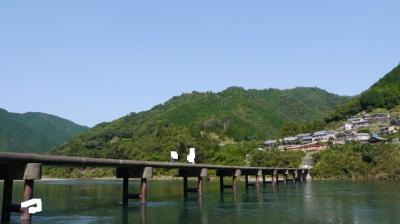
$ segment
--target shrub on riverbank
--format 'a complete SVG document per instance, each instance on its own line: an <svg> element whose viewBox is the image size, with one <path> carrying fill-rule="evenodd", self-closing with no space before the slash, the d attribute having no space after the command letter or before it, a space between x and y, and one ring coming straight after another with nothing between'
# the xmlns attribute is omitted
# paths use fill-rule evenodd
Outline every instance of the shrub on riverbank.
<svg viewBox="0 0 400 224"><path fill-rule="evenodd" d="M277 150L273 150L271 151L259 151L257 152L252 156L251 165L255 167L285 167L296 168L300 165L305 154L302 152L288 152Z"/></svg>
<svg viewBox="0 0 400 224"><path fill-rule="evenodd" d="M327 179L350 179L354 180L358 179L371 180L384 180L388 179L393 180L400 180L400 148L398 145L388 144L359 144L354 143L338 146L332 146L328 149L320 153L314 154L315 166L312 171L312 175L314 178Z"/></svg>

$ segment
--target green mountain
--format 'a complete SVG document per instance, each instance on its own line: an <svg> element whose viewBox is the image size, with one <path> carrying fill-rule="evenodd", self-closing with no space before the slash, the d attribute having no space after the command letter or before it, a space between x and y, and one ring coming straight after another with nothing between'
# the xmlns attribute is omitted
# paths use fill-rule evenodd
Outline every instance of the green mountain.
<svg viewBox="0 0 400 224"><path fill-rule="evenodd" d="M328 117L327 122L338 121L344 119L349 116L356 114L364 110L369 111L379 108L391 109L395 107L400 104L400 64L391 71L367 90L355 97L350 101L342 105L332 114Z"/></svg>
<svg viewBox="0 0 400 224"><path fill-rule="evenodd" d="M190 147L195 147L199 162L207 162L212 158L216 158L215 154L226 144L234 144L241 145L270 138L276 137L286 121L307 122L324 117L326 113L335 109L339 104L347 102L349 98L332 94L317 88L298 88L287 90L268 89L264 90L247 90L237 87L232 87L218 93L208 92L204 93L194 92L175 97L163 104L157 105L147 112L133 113L109 123L103 123L61 145L53 152L57 154L126 159L161 160L169 160L169 150L176 150L181 155Z"/></svg>
<svg viewBox="0 0 400 224"><path fill-rule="evenodd" d="M68 139L79 134L88 129L87 127L81 126L62 118L48 114L32 112L21 114L15 113L11 113L3 109L0 109L0 151L25 152L45 152L58 145L64 142Z"/></svg>

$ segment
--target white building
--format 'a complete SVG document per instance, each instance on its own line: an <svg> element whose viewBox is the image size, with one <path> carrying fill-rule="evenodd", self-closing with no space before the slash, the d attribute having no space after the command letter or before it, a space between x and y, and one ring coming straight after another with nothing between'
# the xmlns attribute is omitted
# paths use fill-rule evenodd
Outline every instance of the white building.
<svg viewBox="0 0 400 224"><path fill-rule="evenodd" d="M361 142L366 142L370 140L371 136L370 134L366 133L355 133L353 134L355 139L354 140Z"/></svg>

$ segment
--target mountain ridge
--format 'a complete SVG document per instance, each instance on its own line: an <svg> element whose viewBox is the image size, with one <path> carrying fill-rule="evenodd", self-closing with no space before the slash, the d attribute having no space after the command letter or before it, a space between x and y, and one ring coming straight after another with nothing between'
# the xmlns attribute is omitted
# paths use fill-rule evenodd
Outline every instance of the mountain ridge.
<svg viewBox="0 0 400 224"><path fill-rule="evenodd" d="M87 127L76 124L69 120L45 113L37 112L18 113L8 112L7 110L0 108L0 151L27 152L46 152L70 138L87 130Z"/></svg>
<svg viewBox="0 0 400 224"><path fill-rule="evenodd" d="M369 88L358 95L354 97L348 102L340 106L332 113L325 119L328 123L337 121L342 120L350 116L358 113L364 110L369 111L379 108L391 109L395 107L400 104L400 64L399 64L380 79Z"/></svg>
<svg viewBox="0 0 400 224"><path fill-rule="evenodd" d="M196 147L200 160L207 161L227 141L232 143L260 141L268 137L278 136L281 129L286 121L294 120L302 122L308 122L317 119L322 119L326 113L332 111L338 104L349 101L349 97L336 95L315 87L301 87L287 90L269 89L258 90L252 89L246 90L240 87L230 87L220 92L198 92L186 93L174 97L162 104L158 104L149 110L130 114L110 122L98 124L92 129L56 148L53 153L57 154L114 158L154 160L168 160L170 150L182 152L189 147Z"/></svg>

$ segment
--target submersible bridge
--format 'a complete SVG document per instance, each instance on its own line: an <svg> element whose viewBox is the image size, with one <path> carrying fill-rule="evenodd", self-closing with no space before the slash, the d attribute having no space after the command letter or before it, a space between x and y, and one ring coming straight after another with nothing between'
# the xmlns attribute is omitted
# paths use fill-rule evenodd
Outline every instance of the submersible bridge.
<svg viewBox="0 0 400 224"><path fill-rule="evenodd" d="M23 200L27 201L33 198L33 193L34 181L42 179L42 166L81 167L107 167L116 169L116 177L122 179L122 202L123 206L128 206L128 199L136 199L144 203L146 202L148 179L153 177L153 170L158 168L165 169L177 169L178 176L183 178L183 194L186 198L190 192L200 195L203 193L203 181L208 175L208 170L214 170L220 181L220 191L222 194L226 190L233 192L237 192L237 181L241 176L245 176L245 186L247 190L250 187L259 187L262 181L262 185L266 185L266 175L271 177L270 183L278 185L282 181L285 185L289 182L305 182L309 171L308 169L300 168L256 167L230 166L203 164L195 164L167 162L107 159L49 155L20 153L0 153L0 180L4 180L3 189L3 195L1 215L1 223L9 223L12 212L20 213L21 217L21 223L30 223L32 216L28 211L28 208L21 208L21 204L12 204L13 186L14 180L24 180L23 196ZM129 193L129 178L135 178L140 179L140 191L135 194ZM193 187L189 187L188 178L197 178L197 184ZM255 181L249 183L249 176L255 177ZM224 184L224 179L230 178L230 184Z"/></svg>

